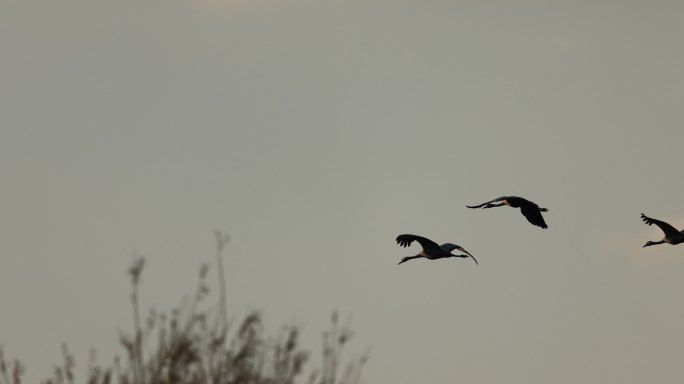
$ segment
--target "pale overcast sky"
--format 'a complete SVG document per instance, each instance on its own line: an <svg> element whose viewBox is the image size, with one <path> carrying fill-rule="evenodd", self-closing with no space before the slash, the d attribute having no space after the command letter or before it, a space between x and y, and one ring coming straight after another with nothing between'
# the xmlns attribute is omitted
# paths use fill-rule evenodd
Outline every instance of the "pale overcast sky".
<svg viewBox="0 0 684 384"><path fill-rule="evenodd" d="M217 227L231 234L227 262L229 312L238 318L254 308L263 311L270 334L290 323L302 325L306 347L315 352L334 308L356 332L349 356L370 349L366 382L385 384L442 383L682 383L684 354L684 246L641 247L647 240L660 240L662 232L641 222L640 212L684 228L681 173L684 129L684 3L679 1L553 1L253 0L50 1L4 0L0 4L0 174L2 178L0 262L0 341L8 354L26 362L29 383L45 377L60 359L60 343L67 340L82 370L90 348L98 349L103 364L119 351L117 329L131 329L127 268L135 251L148 258L141 286L141 303L167 312L194 288L199 264L213 261L213 230ZM479 267L469 260L414 261L396 266L401 257L418 253L418 247L400 248L393 239L404 232L462 245L480 260ZM464 206L504 195L520 195L547 207L548 231L532 226L514 209L470 210Z"/></svg>

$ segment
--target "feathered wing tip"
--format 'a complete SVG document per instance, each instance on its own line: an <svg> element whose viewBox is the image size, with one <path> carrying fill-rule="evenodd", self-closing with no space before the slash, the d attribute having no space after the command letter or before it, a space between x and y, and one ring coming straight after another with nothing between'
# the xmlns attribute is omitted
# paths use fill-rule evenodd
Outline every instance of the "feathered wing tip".
<svg viewBox="0 0 684 384"><path fill-rule="evenodd" d="M548 227L541 213L541 210L536 207L531 206L527 205L521 206L521 212L532 225L538 226L546 230Z"/></svg>
<svg viewBox="0 0 684 384"><path fill-rule="evenodd" d="M671 225L660 220L654 219L647 216L642 213L641 216L642 220L649 226L654 224L661 228L664 232L676 232L676 230L673 226L670 230Z"/></svg>
<svg viewBox="0 0 684 384"><path fill-rule="evenodd" d="M398 244L403 247L407 247L412 243L414 239L412 235L404 234L403 235L399 235L396 239L397 244Z"/></svg>
<svg viewBox="0 0 684 384"><path fill-rule="evenodd" d="M642 212L641 217L644 222L649 225L655 224L657 226L662 230L667 237L671 238L675 238L681 235L680 231L679 231L670 224L663 221L652 218L645 216Z"/></svg>
<svg viewBox="0 0 684 384"><path fill-rule="evenodd" d="M648 225L652 225L654 220L648 217L642 213L641 212L641 216L640 216L644 222Z"/></svg>
<svg viewBox="0 0 684 384"><path fill-rule="evenodd" d="M434 251L439 249L439 245L433 241L424 237L416 235L410 234L402 234L395 239L400 246L407 247L416 241L425 249Z"/></svg>

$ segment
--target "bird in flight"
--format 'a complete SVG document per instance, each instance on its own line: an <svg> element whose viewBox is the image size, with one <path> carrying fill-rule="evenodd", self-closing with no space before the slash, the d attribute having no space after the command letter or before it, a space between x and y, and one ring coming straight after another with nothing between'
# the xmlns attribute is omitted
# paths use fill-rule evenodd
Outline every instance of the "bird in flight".
<svg viewBox="0 0 684 384"><path fill-rule="evenodd" d="M549 210L545 208L541 208L536 204L523 198L514 196L505 196L474 206L466 206L466 207L475 209L476 208L483 208L483 209L507 205L514 208L520 208L522 213L527 219L531 223L544 229L548 228L541 213Z"/></svg>
<svg viewBox="0 0 684 384"><path fill-rule="evenodd" d="M439 245L431 240L420 236L409 234L402 234L397 237L396 240L399 245L403 247L408 247L413 241L417 241L423 248L420 253L415 256L410 256L402 258L398 264L401 264L409 260L419 258L426 258L430 260L453 257L465 258L470 257L479 265L476 259L467 251L463 248L455 244L447 243ZM450 253L454 250L458 250L466 254L456 255Z"/></svg>
<svg viewBox="0 0 684 384"><path fill-rule="evenodd" d="M674 245L684 242L684 231L679 231L669 224L665 222L645 216L642 212L641 217L644 222L649 225L655 224L663 231L665 235L663 239L657 242L649 241L642 247L655 245L664 243L668 243Z"/></svg>

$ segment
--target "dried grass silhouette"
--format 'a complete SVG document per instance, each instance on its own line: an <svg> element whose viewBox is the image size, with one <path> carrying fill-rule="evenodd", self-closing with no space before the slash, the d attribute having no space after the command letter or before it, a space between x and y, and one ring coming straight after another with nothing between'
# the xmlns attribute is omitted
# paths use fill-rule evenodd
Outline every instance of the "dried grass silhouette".
<svg viewBox="0 0 684 384"><path fill-rule="evenodd" d="M337 314L333 312L330 330L323 333L322 366L318 369L306 370L310 354L299 345L299 329L295 326L284 327L274 338L265 336L260 313L252 312L233 330L227 316L225 280L223 269L223 253L229 237L216 230L217 269L220 291L217 310L212 314L210 310L199 310L199 304L207 297L209 290L206 281L209 269L207 265L201 266L197 287L192 297L184 302L169 315L158 313L152 309L142 324L138 299L138 289L145 263L142 257L136 256L128 272L131 279L131 301L133 317L133 334L120 333L119 340L125 351L125 359L116 357L112 366L102 366L97 363L93 352L88 364L86 384L292 384L297 383L320 384L356 384L360 382L363 368L367 360L366 355L348 360L345 368L341 371L342 352L352 335L348 328L339 324ZM63 344L61 365L55 368L52 377L44 380L43 384L74 384L75 358ZM0 347L0 384L20 384L25 367L17 360L8 362Z"/></svg>

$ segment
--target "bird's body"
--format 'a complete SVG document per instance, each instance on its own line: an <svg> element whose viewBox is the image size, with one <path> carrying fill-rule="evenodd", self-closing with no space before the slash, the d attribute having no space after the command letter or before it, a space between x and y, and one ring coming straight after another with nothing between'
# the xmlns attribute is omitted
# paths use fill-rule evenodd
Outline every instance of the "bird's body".
<svg viewBox="0 0 684 384"><path fill-rule="evenodd" d="M664 232L665 236L661 241L654 242L649 240L643 247L666 243L674 245L684 242L684 231L679 231L669 224L665 222L645 216L642 212L641 217L644 222L649 225L655 224Z"/></svg>
<svg viewBox="0 0 684 384"><path fill-rule="evenodd" d="M527 219L531 223L544 229L548 228L541 213L542 212L546 212L549 210L545 208L541 208L536 204L523 198L514 196L505 196L474 206L465 206L469 208L483 208L483 209L507 205L514 208L520 208L522 213Z"/></svg>
<svg viewBox="0 0 684 384"><path fill-rule="evenodd" d="M424 248L415 256L404 257L399 263L400 264L409 260L417 258L426 258L430 260L453 257L465 258L470 257L478 264L477 260L467 251L458 245L447 243L439 245L431 240L420 236L409 234L402 234L397 237L396 240L399 245L403 247L408 247L413 241L417 241ZM454 250L458 250L465 253L464 255L455 255L450 253Z"/></svg>

